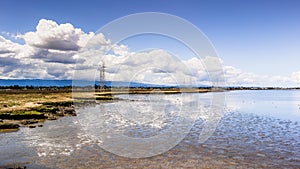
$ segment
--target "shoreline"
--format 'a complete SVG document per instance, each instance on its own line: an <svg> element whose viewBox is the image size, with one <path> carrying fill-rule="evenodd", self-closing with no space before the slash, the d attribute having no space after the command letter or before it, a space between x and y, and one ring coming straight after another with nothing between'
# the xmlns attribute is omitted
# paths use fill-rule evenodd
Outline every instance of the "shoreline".
<svg viewBox="0 0 300 169"><path fill-rule="evenodd" d="M52 91L43 92L37 91L39 90L23 93L25 92L15 90L8 92L0 92L0 132L4 132L17 130L21 127L30 127L28 128L42 127L44 121L49 120L55 120L61 117L68 116L76 116L75 109L74 109L72 96L70 92L50 92Z"/></svg>
<svg viewBox="0 0 300 169"><path fill-rule="evenodd" d="M300 146L293 144L298 135L299 122L295 122L263 114L255 114L255 110L261 112L259 107L255 109L247 111L239 110L232 110L224 115L213 135L206 142L202 143L197 142L203 128L204 120L197 120L194 124L190 132L179 144L162 155L134 160L123 158L105 151L94 142L89 142L83 137L72 137L77 134L81 136L82 131L75 126L70 125L69 121L79 121L82 116L75 119L67 117L59 128L48 127L37 129L26 129L30 140L35 139L37 148L36 152L40 153L46 153L45 156L37 157L42 166L51 166L53 161L59 159L59 163L55 163L54 169L65 166L71 167L68 162L80 159L91 163L90 168L97 166L101 168L105 168L115 166L109 159L113 158L117 162L119 166L144 166L155 167L158 162L163 166L172 168L180 166L184 167L189 166L197 166L205 168L212 166L216 168L228 167L257 168L273 168L280 165L284 167L291 168L296 167L298 162L294 155L298 151L294 151ZM142 138L146 138L151 134L157 131L155 128L148 130L147 128L139 127L129 127L126 136ZM24 166L18 156L15 161L3 163L3 167L20 166L33 167L30 158ZM233 91L232 98L240 98L239 103L244 102L246 107L253 101L249 96L247 101L240 97L244 92L237 92L238 96ZM18 138L23 139L23 135L15 134L7 134L7 139L4 139L3 145L5 145L5 141L16 138L17 145L19 142ZM51 157L52 147L62 147L55 150L58 152L70 152L70 155L65 156L65 154L61 156L57 153ZM268 108L275 106L270 102L275 100L273 97L268 97L263 99L270 100ZM283 97L290 96L294 91L291 90ZM57 132L57 138L53 139L52 132ZM273 96L281 96L282 91L274 91L278 93ZM82 143L85 147L77 147L78 143ZM70 145L70 149L65 150L66 144ZM126 100L122 104L132 104ZM100 118L104 116L95 115L94 118ZM16 154L18 150L12 150L12 154ZM7 146L11 146L15 144L13 141ZM40 144L47 140L47 145ZM295 91L297 94L298 99L300 91ZM175 163L164 163L171 160ZM66 142L56 142L62 139ZM182 153L187 157L182 159ZM260 91L253 92L260 95ZM55 126L57 122L54 122L51 126ZM140 105L133 102L132 105ZM39 137L35 137L35 131ZM48 152L41 148L47 148ZM255 165L253 161L259 161ZM63 146L55 145L61 143ZM211 103L204 103L205 106ZM74 165L79 165L82 163L77 163ZM115 123L111 120L110 124ZM87 141L83 143L82 139ZM286 115L286 112L281 113ZM8 159L8 156L3 159ZM273 136L280 136L274 138ZM88 166L81 166L86 168Z"/></svg>
<svg viewBox="0 0 300 169"><path fill-rule="evenodd" d="M283 88L248 88L244 87L240 88L210 88L206 87L202 88L161 88L157 87L141 88L105 88L101 90L90 88L77 88L75 89L63 87L48 87L44 88L40 88L28 89L24 88L20 89L0 89L0 132L7 132L7 130L17 130L21 127L30 127L28 128L42 127L45 120L55 120L61 117L70 116L76 116L74 102L79 102L86 103L92 100L109 101L117 101L118 99L117 95L128 94L171 94L192 93L223 92L241 90L298 90L298 88L291 88L287 89Z"/></svg>

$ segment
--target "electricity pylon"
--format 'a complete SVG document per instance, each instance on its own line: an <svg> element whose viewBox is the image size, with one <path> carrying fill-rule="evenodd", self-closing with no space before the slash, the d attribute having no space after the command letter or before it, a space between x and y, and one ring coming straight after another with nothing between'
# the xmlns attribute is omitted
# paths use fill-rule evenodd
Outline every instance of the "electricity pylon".
<svg viewBox="0 0 300 169"><path fill-rule="evenodd" d="M105 90L105 71L106 67L104 61L102 61L102 64L100 68L100 82L99 86L100 92L101 92Z"/></svg>

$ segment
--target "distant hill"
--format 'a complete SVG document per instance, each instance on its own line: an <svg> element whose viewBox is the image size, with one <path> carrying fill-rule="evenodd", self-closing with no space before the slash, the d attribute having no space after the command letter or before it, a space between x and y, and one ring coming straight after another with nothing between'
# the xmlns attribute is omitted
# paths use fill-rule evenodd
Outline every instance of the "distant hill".
<svg viewBox="0 0 300 169"><path fill-rule="evenodd" d="M27 86L40 87L49 87L53 86L60 87L68 86L72 86L72 80L50 80L32 79L0 79L0 86L19 86L23 87Z"/></svg>
<svg viewBox="0 0 300 169"><path fill-rule="evenodd" d="M40 87L61 87L72 86L72 84L73 84L80 87L87 86L99 85L99 81L93 82L95 81L91 81L79 80L73 82L72 80L53 80L33 79L0 79L0 86L5 87L14 86L27 87L25 86ZM144 87L162 87L160 88L169 87L179 87L179 85L162 85L143 83L135 82L131 82L111 81L107 81L106 80L105 85L109 87ZM200 85L198 86L193 86L196 87L208 87L210 86Z"/></svg>
<svg viewBox="0 0 300 169"><path fill-rule="evenodd" d="M0 79L0 86L6 87L11 86L17 86L24 87L28 86L39 87L59 87L72 86L73 82L72 80L53 80L33 79ZM111 86L116 87L179 87L176 85L160 85L143 83L135 82L131 82L111 81L106 81L105 85L109 87ZM94 82L92 81L78 80L73 83L77 86L88 86L99 85L99 81ZM197 87L207 87L202 85L200 86Z"/></svg>

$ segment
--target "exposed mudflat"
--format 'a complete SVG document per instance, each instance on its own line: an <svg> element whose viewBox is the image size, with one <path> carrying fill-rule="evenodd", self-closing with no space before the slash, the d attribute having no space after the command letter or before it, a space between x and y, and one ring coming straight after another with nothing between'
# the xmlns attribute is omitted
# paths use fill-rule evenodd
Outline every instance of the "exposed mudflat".
<svg viewBox="0 0 300 169"><path fill-rule="evenodd" d="M204 142L199 142L199 138L209 114L205 113L195 116L190 116L196 120L184 139L171 149L155 156L144 158L133 158L123 157L110 152L108 148L102 145L113 145L113 142L104 142L110 139L104 139L99 131L118 128L126 137L143 139L152 137L167 130L180 119L176 112L177 94L174 100L170 94L165 99L169 105L162 101L161 96L138 96L129 100L119 100L115 102L103 102L99 105L91 104L85 107L81 107L77 110L78 116L61 118L55 121L48 121L44 123L44 127L31 129L23 128L17 132L0 134L0 166L6 167L13 166L26 166L30 168L300 168L300 123L298 106L300 102L300 91L271 91L263 93L247 91L228 93L224 115L223 115L212 135ZM124 112L116 114L116 110L128 107L136 107L136 110L157 110L157 114L146 118L137 115L129 123L128 118L124 119L119 117L131 117L132 114ZM199 94L203 110L209 105L210 94ZM160 105L167 111L161 119ZM174 133L182 131L179 127ZM154 116L153 121L146 121ZM157 147L164 145L158 144L152 146ZM105 123L99 122L101 118ZM151 102L152 106L147 107ZM128 142L128 147L132 144ZM273 112L264 112L268 110Z"/></svg>

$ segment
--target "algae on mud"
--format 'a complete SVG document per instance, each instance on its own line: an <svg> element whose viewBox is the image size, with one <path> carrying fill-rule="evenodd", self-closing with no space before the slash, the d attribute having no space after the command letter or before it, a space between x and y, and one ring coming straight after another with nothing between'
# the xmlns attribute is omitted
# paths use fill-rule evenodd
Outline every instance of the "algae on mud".
<svg viewBox="0 0 300 169"><path fill-rule="evenodd" d="M72 116L76 115L73 105L72 95L70 91L66 91L58 92L33 90L30 92L24 92L16 90L14 92L10 91L9 92L1 91L0 94L0 129L20 128L18 127L23 126L36 127L31 124L36 124L40 126L42 124L38 124L46 120L54 120L60 117L65 116Z"/></svg>

